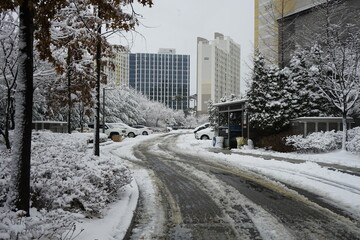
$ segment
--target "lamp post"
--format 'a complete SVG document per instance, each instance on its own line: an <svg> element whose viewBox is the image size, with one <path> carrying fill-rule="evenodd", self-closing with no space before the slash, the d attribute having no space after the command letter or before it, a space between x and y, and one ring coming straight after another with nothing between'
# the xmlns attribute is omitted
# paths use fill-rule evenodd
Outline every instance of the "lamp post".
<svg viewBox="0 0 360 240"><path fill-rule="evenodd" d="M104 86L103 91L103 104L102 119L102 132L105 133L105 90L112 90L115 88L105 88Z"/></svg>

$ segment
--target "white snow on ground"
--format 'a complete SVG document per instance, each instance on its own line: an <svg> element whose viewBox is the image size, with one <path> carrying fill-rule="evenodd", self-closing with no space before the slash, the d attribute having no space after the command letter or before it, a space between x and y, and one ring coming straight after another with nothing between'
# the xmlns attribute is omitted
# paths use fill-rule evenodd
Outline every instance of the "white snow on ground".
<svg viewBox="0 0 360 240"><path fill-rule="evenodd" d="M360 156L345 152L336 152L324 154L314 154L278 153L262 150L234 150L228 151L229 154L211 152L212 141L206 141L196 140L192 131L181 131L187 134L181 136L176 143L178 149L197 155L203 156L213 161L223 161L240 169L248 170L266 175L271 179L287 183L315 193L331 201L338 206L354 214L354 216L360 219L360 177L336 171L320 166L319 162L360 168ZM100 219L90 219L82 218L77 225L77 231L85 229L76 239L120 239L124 236L133 216L133 212L138 202L139 189L143 198L144 214L147 223L145 230L141 233L134 233L140 238L149 239L157 236L162 233L162 228L165 224L164 212L159 201L158 191L155 185L152 171L147 171L136 165L140 160L135 157L132 148L143 141L158 137L159 133L147 136L139 136L135 138L126 138L121 142L107 143L101 146L101 154L107 158L111 157L113 162L119 161L130 168L135 180L121 191L121 200L111 204L102 211L104 218ZM302 163L292 163L285 161L274 160L274 157L281 157L306 160ZM271 157L265 158L240 155L240 152L258 154L264 154Z"/></svg>
<svg viewBox="0 0 360 240"><path fill-rule="evenodd" d="M191 131L182 131L189 134L182 135L176 143L179 148L184 150L189 153L204 156L213 161L225 161L238 167L263 174L270 178L296 186L317 194L331 201L340 207L354 214L354 216L360 218L360 177L355 176L336 171L320 166L318 162L354 167L360 167L360 156L345 152L337 152L322 154L277 153L259 149L247 150L243 150L235 149L230 151L230 154L214 153L209 151L212 147L212 141L206 141L196 140ZM144 200L144 205L147 206L146 213L148 224L141 237L150 238L161 232L160 226L164 223L163 211L156 202L156 197L157 191L154 184L149 179L150 173L140 169L133 169L133 174L143 194ZM132 151L132 147L142 141L159 136L157 133L150 136L141 136L131 139L127 138L122 142L118 143L114 143L103 148L111 151L114 156L124 159L129 159L135 162L140 160L135 158ZM272 159L271 156L305 160L303 163L293 163ZM241 152L257 154L266 154L268 161L262 158L243 155L238 154ZM108 230L126 229L127 226L121 227L113 223L116 227L108 228ZM127 208L121 208L116 210L119 216L123 216L128 213L120 213ZM132 163L127 166L134 166ZM94 224L91 228L98 225ZM108 239L106 238L97 238L100 239ZM280 233L272 233L275 235Z"/></svg>
<svg viewBox="0 0 360 240"><path fill-rule="evenodd" d="M101 148L101 154L114 158L131 168L134 181L125 189L123 194L118 202L110 205L103 213L105 215L104 219L93 219L81 220L83 222L77 224L77 233L82 232L76 239L83 240L95 239L99 240L112 239L123 239L134 215L135 208L138 204L139 191L140 189L144 201L143 205L146 206L145 212L143 218L146 218L146 227L139 239L149 239L154 238L163 232L162 226L165 224L164 210L157 200L157 191L155 186L152 182L149 174L146 170L134 168L134 165L125 160L139 161L133 154L132 147L145 140L148 140L159 136L159 134L153 134L148 136L138 136L135 138L126 138L121 142L116 142L109 144L104 144ZM136 235L138 233L132 233Z"/></svg>
<svg viewBox="0 0 360 240"><path fill-rule="evenodd" d="M81 240L98 239L123 239L131 222L133 214L136 208L139 195L137 184L134 180L133 182L124 188L123 193L119 197L122 199L110 205L102 211L104 218L98 219L82 219L76 226L76 231L74 232L74 236L78 235L77 239Z"/></svg>
<svg viewBox="0 0 360 240"><path fill-rule="evenodd" d="M360 168L360 155L353 153L340 150L328 153L309 154L291 153L280 153L272 151L261 149L254 149L250 150L244 149L232 149L231 151L235 153L238 152L248 153L255 154L264 154L268 156L277 157L290 158L307 161L327 163L330 164L336 164L351 167Z"/></svg>
<svg viewBox="0 0 360 240"><path fill-rule="evenodd" d="M278 153L259 150L232 150L231 154L215 153L207 151L212 147L212 141L197 141L191 133L180 137L177 143L178 147L189 153L191 152L206 157L210 160L219 161L225 161L238 167L260 173L269 177L309 191L317 194L333 202L340 207L352 213L360 219L360 177L332 170L326 167L319 166L318 162L322 162L354 167L360 167L360 156L345 152L339 152L323 154L314 154ZM271 156L284 157L288 158L306 160L304 163L293 163L271 159ZM270 155L266 159L238 154L235 154L241 152Z"/></svg>

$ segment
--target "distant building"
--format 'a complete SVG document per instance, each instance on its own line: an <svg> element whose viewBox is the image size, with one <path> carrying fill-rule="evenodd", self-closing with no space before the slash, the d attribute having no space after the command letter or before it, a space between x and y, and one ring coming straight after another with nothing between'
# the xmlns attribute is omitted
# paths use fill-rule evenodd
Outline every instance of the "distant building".
<svg viewBox="0 0 360 240"><path fill-rule="evenodd" d="M240 96L240 45L234 42L230 37L226 37L219 33L215 33L214 40L210 42L206 39L198 37L197 40L197 112L201 114L207 112L207 104L210 99L216 103L223 97L229 97L232 95Z"/></svg>
<svg viewBox="0 0 360 240"><path fill-rule="evenodd" d="M355 24L359 24L357 18L350 14L360 10L360 0L345 0L341 1L325 0L255 0L255 12L254 47L260 51L267 61L267 63L278 64L281 66L285 66L289 63L292 53L298 46L305 47L309 47L318 42L320 36L326 36L326 29L327 21L334 23L345 24L351 22Z"/></svg>
<svg viewBox="0 0 360 240"><path fill-rule="evenodd" d="M158 53L129 53L129 78L128 82L129 86L149 97L149 99L160 102L173 109L187 109L189 105L190 77L190 55L177 55L175 49L160 49Z"/></svg>
<svg viewBox="0 0 360 240"><path fill-rule="evenodd" d="M129 86L129 53L127 52L116 52L115 57L115 59L113 59L114 67L115 67L113 70L108 67L105 67L104 70L108 77L108 80L120 85Z"/></svg>

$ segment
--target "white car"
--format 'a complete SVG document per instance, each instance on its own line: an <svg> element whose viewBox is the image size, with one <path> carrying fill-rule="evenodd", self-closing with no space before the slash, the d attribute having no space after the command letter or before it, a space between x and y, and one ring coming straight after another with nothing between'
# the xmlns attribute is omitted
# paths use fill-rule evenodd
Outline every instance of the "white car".
<svg viewBox="0 0 360 240"><path fill-rule="evenodd" d="M199 126L194 129L194 133L198 132L199 131L207 128L210 127L210 123L205 123Z"/></svg>
<svg viewBox="0 0 360 240"><path fill-rule="evenodd" d="M138 129L142 131L142 135L148 135L153 133L153 132L152 128L142 125L135 125L131 127Z"/></svg>
<svg viewBox="0 0 360 240"><path fill-rule="evenodd" d="M105 134L110 138L111 138L116 135L121 135L130 137L134 137L138 135L141 135L141 131L135 128L133 128L123 123L105 123ZM94 125L92 124L88 124L89 127L93 129L94 127ZM102 124L100 124L100 132L102 132Z"/></svg>
<svg viewBox="0 0 360 240"><path fill-rule="evenodd" d="M207 128L206 128L202 130L196 132L195 134L195 138L199 140L199 139L202 140L210 140L214 138L215 134L215 132L213 128L209 127Z"/></svg>
<svg viewBox="0 0 360 240"><path fill-rule="evenodd" d="M111 137L111 132L114 132L115 128L119 134L120 135L124 135L130 137L134 137L142 134L142 131L139 129L134 128L127 125L128 124L120 123L106 123L105 125L108 129L105 128L105 133L109 132L108 136ZM121 134L120 132L121 130Z"/></svg>

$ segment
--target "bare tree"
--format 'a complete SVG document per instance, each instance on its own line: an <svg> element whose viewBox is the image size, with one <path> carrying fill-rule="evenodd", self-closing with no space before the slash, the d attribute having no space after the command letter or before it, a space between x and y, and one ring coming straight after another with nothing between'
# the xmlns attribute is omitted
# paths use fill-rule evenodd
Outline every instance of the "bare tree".
<svg viewBox="0 0 360 240"><path fill-rule="evenodd" d="M2 119L2 123L0 125L0 133L4 138L7 149L10 149L11 147L9 136L9 130L14 127L14 92L16 83L17 73L17 61L18 57L17 50L18 32L17 19L16 14L14 14L10 11L5 11L0 14L0 28L1 36L3 36L0 40L0 73L1 71L0 82L1 88L4 88L1 94L5 94L0 96L1 107L3 110L1 115Z"/></svg>
<svg viewBox="0 0 360 240"><path fill-rule="evenodd" d="M333 24L328 34L328 42L323 52L319 46L315 46L312 50L312 55L316 64L312 69L314 82L321 90L325 97L337 107L341 111L343 119L342 122L343 130L342 149L346 150L347 130L347 119L349 115L349 111L352 110L359 99L360 79L359 68L360 70L360 33L359 28L351 24L349 24L345 27L339 25Z"/></svg>
<svg viewBox="0 0 360 240"><path fill-rule="evenodd" d="M286 34L293 28L292 23L297 19L284 19L293 10L294 1L290 0L268 0L263 6L259 6L259 12L258 21L260 25L261 29L258 29L258 42L259 46L257 46L259 51L263 54L265 58L267 63L272 64L280 65L282 67L285 58L284 53L290 48L294 48L291 43L293 42L293 35Z"/></svg>

